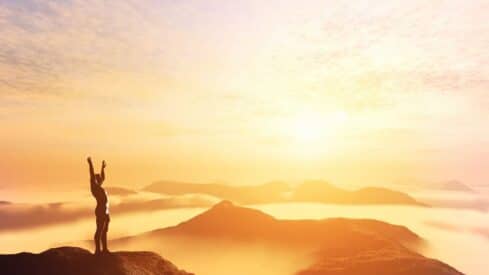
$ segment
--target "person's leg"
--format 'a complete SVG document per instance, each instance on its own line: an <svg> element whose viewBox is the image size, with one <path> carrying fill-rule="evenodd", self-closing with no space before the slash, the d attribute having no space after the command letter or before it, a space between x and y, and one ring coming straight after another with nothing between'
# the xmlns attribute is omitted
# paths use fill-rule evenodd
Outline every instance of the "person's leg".
<svg viewBox="0 0 489 275"><path fill-rule="evenodd" d="M108 214L106 217L106 218L102 232L101 238L102 244L102 248L104 252L108 252L107 239L107 233L109 228L110 218Z"/></svg>
<svg viewBox="0 0 489 275"><path fill-rule="evenodd" d="M95 247L95 254L101 253L100 252L100 246L101 236L104 225L104 220L99 218L97 215L96 222L96 229L94 237Z"/></svg>

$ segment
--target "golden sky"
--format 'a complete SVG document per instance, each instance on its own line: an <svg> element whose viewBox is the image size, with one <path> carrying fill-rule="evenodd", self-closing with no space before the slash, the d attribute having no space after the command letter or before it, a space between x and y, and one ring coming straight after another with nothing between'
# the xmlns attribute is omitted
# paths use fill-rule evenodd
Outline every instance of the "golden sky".
<svg viewBox="0 0 489 275"><path fill-rule="evenodd" d="M239 184L276 180L291 181L310 178L325 178L341 184L384 184L404 178L460 179L474 185L487 184L489 163L489 52L488 1L378 1L374 5L369 1L25 1L0 1L0 153L0 186L4 191L21 190L82 188L87 181L85 157L90 154L98 161L108 160L110 185L141 186L161 178L207 182L216 180Z"/></svg>

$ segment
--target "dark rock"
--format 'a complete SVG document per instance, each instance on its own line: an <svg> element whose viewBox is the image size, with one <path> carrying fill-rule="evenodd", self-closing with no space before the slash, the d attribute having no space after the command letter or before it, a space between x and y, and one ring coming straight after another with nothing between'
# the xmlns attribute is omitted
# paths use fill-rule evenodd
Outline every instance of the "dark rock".
<svg viewBox="0 0 489 275"><path fill-rule="evenodd" d="M94 255L87 250L75 247L61 247L59 248L53 248L39 254L23 253L11 255L0 255L0 274L11 275L54 275L58 274L67 275L192 275L179 269L174 265L153 252L117 252L108 254Z"/></svg>

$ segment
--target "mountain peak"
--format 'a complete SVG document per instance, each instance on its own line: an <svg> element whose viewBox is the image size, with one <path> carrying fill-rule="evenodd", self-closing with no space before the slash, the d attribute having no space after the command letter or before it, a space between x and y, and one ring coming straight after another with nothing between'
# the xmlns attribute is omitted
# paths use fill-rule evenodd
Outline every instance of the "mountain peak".
<svg viewBox="0 0 489 275"><path fill-rule="evenodd" d="M247 208L236 205L230 201L224 200L214 206L208 210L187 221L167 230L175 232L199 235L210 235L233 236L251 236L256 231L257 227L262 227L266 228L273 224L276 221L273 217L255 209Z"/></svg>
<svg viewBox="0 0 489 275"><path fill-rule="evenodd" d="M255 221L253 222L275 220L272 216L266 214L258 210L237 205L232 202L227 200L223 200L215 205L211 208L193 219L189 220L190 223L194 220L205 220L209 221L214 220L224 220L228 222L235 220L238 221L246 221L248 222Z"/></svg>
<svg viewBox="0 0 489 275"><path fill-rule="evenodd" d="M39 275L59 274L70 275L84 275L107 274L130 275L128 274L149 275L191 275L190 273L180 270L170 262L164 259L157 254L152 252L117 252L104 255L96 256L92 254L87 250L76 247L61 247L47 250L39 254L23 253L12 255L0 255L0 274L20 275L24 274Z"/></svg>
<svg viewBox="0 0 489 275"><path fill-rule="evenodd" d="M231 201L227 200L224 200L216 204L211 208L213 209L220 209L236 207Z"/></svg>

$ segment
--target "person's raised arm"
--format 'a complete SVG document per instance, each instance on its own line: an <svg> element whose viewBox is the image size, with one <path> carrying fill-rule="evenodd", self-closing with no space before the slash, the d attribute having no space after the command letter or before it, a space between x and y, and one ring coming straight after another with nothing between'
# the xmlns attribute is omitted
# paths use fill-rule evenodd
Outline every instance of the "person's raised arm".
<svg viewBox="0 0 489 275"><path fill-rule="evenodd" d="M106 164L105 159L102 163L101 173L102 183L105 179L105 170Z"/></svg>
<svg viewBox="0 0 489 275"><path fill-rule="evenodd" d="M90 180L92 181L94 179L95 175L93 165L91 158L92 157L88 157L87 160L89 164Z"/></svg>

